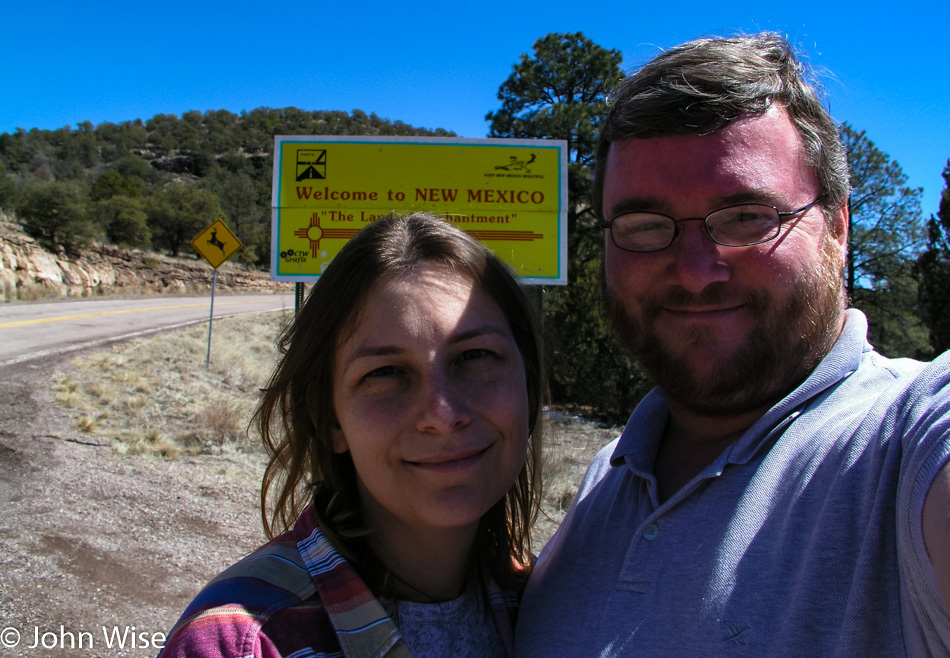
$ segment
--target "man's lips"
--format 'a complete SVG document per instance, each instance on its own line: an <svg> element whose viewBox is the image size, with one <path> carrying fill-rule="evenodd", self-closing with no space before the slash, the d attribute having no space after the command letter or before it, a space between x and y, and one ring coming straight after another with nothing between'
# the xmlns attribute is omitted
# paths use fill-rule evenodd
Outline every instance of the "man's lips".
<svg viewBox="0 0 950 658"><path fill-rule="evenodd" d="M755 313L757 309L765 309L767 297L754 291L733 289L722 284L714 284L699 293L692 293L677 287L656 296L646 302L643 307L648 311L663 312L680 316L700 319L704 317L713 318L718 315L744 310Z"/></svg>
<svg viewBox="0 0 950 658"><path fill-rule="evenodd" d="M712 317L741 309L745 305L740 303L711 306L663 306L660 310L676 315L703 317Z"/></svg>

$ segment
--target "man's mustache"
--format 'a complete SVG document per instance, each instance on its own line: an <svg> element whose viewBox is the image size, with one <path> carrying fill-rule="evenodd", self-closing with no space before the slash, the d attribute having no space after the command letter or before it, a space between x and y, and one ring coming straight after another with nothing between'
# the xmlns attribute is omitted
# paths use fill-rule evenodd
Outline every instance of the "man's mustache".
<svg viewBox="0 0 950 658"><path fill-rule="evenodd" d="M672 286L659 293L648 296L645 300L644 307L651 309L690 310L710 308L728 308L740 306L747 306L753 311L758 311L764 309L768 306L769 296L767 292L754 290L738 290L723 283L713 283L708 286L698 293L691 292L679 286Z"/></svg>

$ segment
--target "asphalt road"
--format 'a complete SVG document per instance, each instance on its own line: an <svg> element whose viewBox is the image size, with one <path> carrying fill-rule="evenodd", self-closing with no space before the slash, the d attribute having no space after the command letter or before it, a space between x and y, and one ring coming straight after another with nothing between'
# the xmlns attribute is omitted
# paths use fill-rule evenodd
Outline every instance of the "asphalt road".
<svg viewBox="0 0 950 658"><path fill-rule="evenodd" d="M0 367L70 352L208 321L211 309L211 299L209 295L201 297L179 297L61 301L42 303L17 303L0 305ZM214 318L287 309L293 309L294 294L268 294L264 295L216 295L214 302Z"/></svg>

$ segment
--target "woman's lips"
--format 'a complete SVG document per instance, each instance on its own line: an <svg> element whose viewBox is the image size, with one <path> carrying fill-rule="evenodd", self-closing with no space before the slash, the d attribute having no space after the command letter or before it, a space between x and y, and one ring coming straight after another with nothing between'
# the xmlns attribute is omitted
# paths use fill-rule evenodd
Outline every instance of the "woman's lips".
<svg viewBox="0 0 950 658"><path fill-rule="evenodd" d="M406 463L415 467L430 471L439 472L453 472L463 470L477 463L488 450L490 446L482 448L445 455L435 455L414 461L407 460Z"/></svg>

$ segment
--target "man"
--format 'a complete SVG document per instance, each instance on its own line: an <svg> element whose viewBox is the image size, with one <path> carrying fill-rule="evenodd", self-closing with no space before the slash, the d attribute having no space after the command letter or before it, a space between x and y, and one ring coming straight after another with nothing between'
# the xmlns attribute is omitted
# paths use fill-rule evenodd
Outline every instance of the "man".
<svg viewBox="0 0 950 658"><path fill-rule="evenodd" d="M699 656L950 655L950 356L928 363L883 358L866 343L866 318L846 305L842 274L847 242L849 189L846 158L834 123L806 80L787 42L774 34L695 41L665 52L620 85L599 141L594 190L595 208L605 222L605 300L616 331L659 385L637 406L621 437L596 457L561 528L543 552L524 596L517 632L518 656Z"/></svg>

